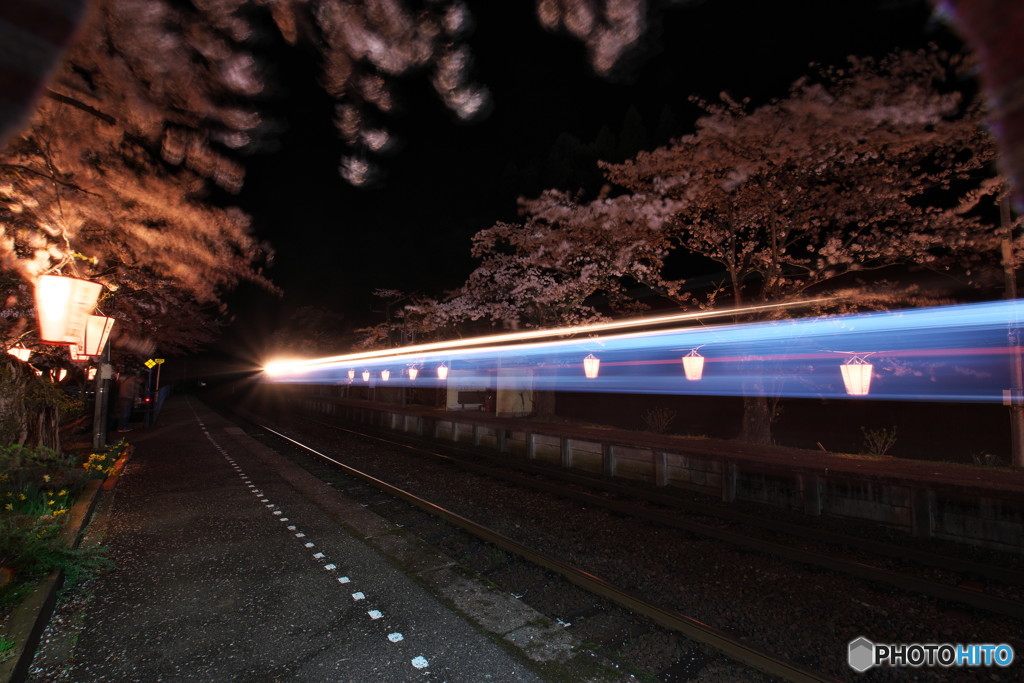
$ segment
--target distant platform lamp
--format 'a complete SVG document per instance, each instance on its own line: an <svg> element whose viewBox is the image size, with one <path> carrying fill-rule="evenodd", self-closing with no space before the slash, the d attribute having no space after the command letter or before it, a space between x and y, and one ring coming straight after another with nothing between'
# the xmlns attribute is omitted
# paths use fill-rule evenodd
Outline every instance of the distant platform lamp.
<svg viewBox="0 0 1024 683"><path fill-rule="evenodd" d="M438 366L437 371L437 375L440 380L444 381L448 378L449 369L446 364L443 363Z"/></svg>
<svg viewBox="0 0 1024 683"><path fill-rule="evenodd" d="M48 343L59 344L68 344L77 343L84 336L87 317L95 306L102 289L101 284L77 278L53 275L43 275L37 279L35 290L36 307L41 340Z"/></svg>
<svg viewBox="0 0 1024 683"><path fill-rule="evenodd" d="M390 376L390 370L386 369L385 369L380 372L382 381L386 382L389 380Z"/></svg>
<svg viewBox="0 0 1024 683"><path fill-rule="evenodd" d="M687 355L682 358L682 363L686 379L690 381L696 381L701 380L702 376L705 358L698 353L696 349L692 349Z"/></svg>
<svg viewBox="0 0 1024 683"><path fill-rule="evenodd" d="M355 370L350 368L347 372L347 376L349 380L353 380L355 376Z"/></svg>
<svg viewBox="0 0 1024 683"><path fill-rule="evenodd" d="M873 365L868 362L865 354L855 354L841 365L841 373L847 395L862 396L869 393L872 376Z"/></svg>
<svg viewBox="0 0 1024 683"><path fill-rule="evenodd" d="M592 354L590 354L583 359L584 372L587 379L592 379L597 378L599 374L600 359Z"/></svg>
<svg viewBox="0 0 1024 683"><path fill-rule="evenodd" d="M411 381L413 381L417 378L418 374L418 368L414 366L410 366L408 369L408 376Z"/></svg>
<svg viewBox="0 0 1024 683"><path fill-rule="evenodd" d="M367 369L362 372L362 378L364 382L368 382L370 378L370 373Z"/></svg>

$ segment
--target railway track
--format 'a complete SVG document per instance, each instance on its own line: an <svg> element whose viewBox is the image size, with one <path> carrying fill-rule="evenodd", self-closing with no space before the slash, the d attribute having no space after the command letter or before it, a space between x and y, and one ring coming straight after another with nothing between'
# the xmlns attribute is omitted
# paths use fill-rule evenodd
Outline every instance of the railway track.
<svg viewBox="0 0 1024 683"><path fill-rule="evenodd" d="M318 457L334 464L347 474L359 478L385 493L405 501L479 538L559 575L582 588L645 617L666 628L679 632L695 641L709 645L730 658L770 675L796 682L829 681L834 679L816 673L749 645L693 618L658 606L603 579L552 556L518 542L492 529L347 465L335 458L264 425L258 425L263 429Z"/></svg>
<svg viewBox="0 0 1024 683"><path fill-rule="evenodd" d="M441 459L477 473L637 518L713 538L741 547L925 595L1018 619L1024 619L1024 602L1007 595L994 595L981 590L923 578L856 560L807 549L679 516L676 512L682 511L725 520L822 545L844 546L892 560L908 562L1013 586L1024 586L1024 572L1016 569L923 551L864 538L844 536L834 532L742 513L727 508L710 506L595 478L505 461L500 464L485 465L428 447L307 418L313 424L415 452L421 456ZM611 499L594 491L617 496ZM657 510L652 505L665 506Z"/></svg>
<svg viewBox="0 0 1024 683"><path fill-rule="evenodd" d="M913 595L926 595L1018 621L1024 614L1024 606L1015 600L957 586L934 582L856 561L766 540L713 523L692 521L679 514L681 510L719 520L723 510L687 501L657 500L669 496L647 491L643 502L636 499L640 492L636 488L562 472L508 472L509 467L479 462L479 453L473 453L473 459L437 453L437 445L432 448L310 420L308 424L345 433L352 438L373 439L385 446L429 456L478 475L502 479L507 483L567 499L588 508L596 508L729 544L743 549L897 588ZM732 631L708 626L699 619L640 596L637 591L617 586L552 554L535 549L461 515L365 473L349 473L488 542L562 576L582 588L691 639L709 645L729 657L770 675L790 680L831 680L835 674L818 672L752 645L747 637L737 637ZM730 511L728 524L744 524L774 533L786 533L815 544L825 542L854 547L860 552L875 552L949 570L949 564L974 577L1020 585L1023 576L1014 569L898 548L869 539L836 538L835 532L820 532ZM352 469L327 452L331 449L304 443L278 429L264 425L260 429L340 468Z"/></svg>

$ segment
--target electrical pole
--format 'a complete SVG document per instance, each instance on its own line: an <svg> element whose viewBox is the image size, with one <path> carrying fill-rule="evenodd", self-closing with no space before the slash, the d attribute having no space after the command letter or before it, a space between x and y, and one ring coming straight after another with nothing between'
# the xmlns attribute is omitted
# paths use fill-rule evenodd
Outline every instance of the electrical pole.
<svg viewBox="0 0 1024 683"><path fill-rule="evenodd" d="M1009 407L1010 411L1011 445L1011 464L1015 467L1024 467L1024 403L1022 403L1024 384L1024 362L1021 355L1021 338L1020 329L1015 320L1008 332L1008 341L1011 357L1011 383ZM1000 202L1000 223L1006 234L1001 243L1005 283L1005 299L1017 299L1016 274L1016 262L1013 251L1013 236L1012 219L1008 194Z"/></svg>

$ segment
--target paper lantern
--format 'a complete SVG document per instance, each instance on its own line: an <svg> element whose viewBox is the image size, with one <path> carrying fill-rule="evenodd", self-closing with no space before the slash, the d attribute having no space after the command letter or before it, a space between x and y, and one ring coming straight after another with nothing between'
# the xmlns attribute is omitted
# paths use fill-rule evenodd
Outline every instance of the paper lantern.
<svg viewBox="0 0 1024 683"><path fill-rule="evenodd" d="M437 372L438 378L443 381L447 379L449 370L448 366L443 363L438 367Z"/></svg>
<svg viewBox="0 0 1024 683"><path fill-rule="evenodd" d="M869 392L873 365L867 362L864 358L858 356L854 356L841 366L841 372L846 392L850 395L867 395Z"/></svg>
<svg viewBox="0 0 1024 683"><path fill-rule="evenodd" d="M102 289L100 284L76 278L52 275L46 275L38 277L35 290L36 306L41 340L49 343L62 344L77 343L83 337L88 315L95 306Z"/></svg>
<svg viewBox="0 0 1024 683"><path fill-rule="evenodd" d="M33 352L29 349L22 346L16 346L8 349L7 353L23 361L27 362Z"/></svg>
<svg viewBox="0 0 1024 683"><path fill-rule="evenodd" d="M82 355L86 358L100 355L106 344L115 321L108 317L93 315L89 315L83 330L82 338L71 344L71 354L73 360L81 360Z"/></svg>
<svg viewBox="0 0 1024 683"><path fill-rule="evenodd" d="M687 355L682 358L682 362L686 379L692 381L701 380L705 358L694 349Z"/></svg>
<svg viewBox="0 0 1024 683"><path fill-rule="evenodd" d="M592 354L589 354L583 361L585 375L589 380L597 377L599 373L600 360Z"/></svg>
<svg viewBox="0 0 1024 683"><path fill-rule="evenodd" d="M350 368L347 372L347 376L349 380L353 380L355 376L355 370Z"/></svg>
<svg viewBox="0 0 1024 683"><path fill-rule="evenodd" d="M418 367L408 367L408 373L409 379L414 381L418 375Z"/></svg>
<svg viewBox="0 0 1024 683"><path fill-rule="evenodd" d="M381 371L381 379L385 382L389 380L390 376L390 370L386 369L385 369Z"/></svg>
<svg viewBox="0 0 1024 683"><path fill-rule="evenodd" d="M368 382L370 378L370 373L367 369L362 372L362 378L364 382Z"/></svg>

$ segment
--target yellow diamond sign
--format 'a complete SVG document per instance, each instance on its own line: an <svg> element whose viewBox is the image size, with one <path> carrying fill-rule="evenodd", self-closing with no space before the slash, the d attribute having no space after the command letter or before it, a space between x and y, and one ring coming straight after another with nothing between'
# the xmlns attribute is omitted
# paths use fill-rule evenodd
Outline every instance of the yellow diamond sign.
<svg viewBox="0 0 1024 683"><path fill-rule="evenodd" d="M156 364L156 362L152 359L148 359L144 364L147 368L152 369Z"/></svg>

